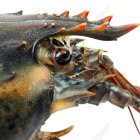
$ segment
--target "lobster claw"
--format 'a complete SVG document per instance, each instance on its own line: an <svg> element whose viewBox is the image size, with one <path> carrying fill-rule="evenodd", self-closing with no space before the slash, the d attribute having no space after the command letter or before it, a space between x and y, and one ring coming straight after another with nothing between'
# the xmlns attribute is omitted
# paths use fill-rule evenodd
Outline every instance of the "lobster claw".
<svg viewBox="0 0 140 140"><path fill-rule="evenodd" d="M82 87L78 86L74 86L69 88L64 89L60 94L59 92L59 95L56 100L52 103L51 108L51 113L65 109L76 106L78 105L78 101L84 98L89 97L95 96L96 94L89 91L84 87L80 86Z"/></svg>

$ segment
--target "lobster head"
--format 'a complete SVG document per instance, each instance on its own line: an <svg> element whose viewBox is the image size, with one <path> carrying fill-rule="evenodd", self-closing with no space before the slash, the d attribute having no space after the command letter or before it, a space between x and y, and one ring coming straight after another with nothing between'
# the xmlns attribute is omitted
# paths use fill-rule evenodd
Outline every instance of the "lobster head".
<svg viewBox="0 0 140 140"><path fill-rule="evenodd" d="M50 113L50 106L53 100L53 74L59 66L59 70L70 63L72 58L72 50L69 37L71 35L76 35L85 36L97 39L109 41L110 40L115 40L119 37L125 34L138 26L138 24L133 24L115 27L110 26L109 24L112 17L110 16L104 18L96 21L88 21L87 17L88 15L88 11L85 11L73 17L69 17L69 13L70 12L66 11L59 15L36 14L34 15L22 15L22 12L15 13L11 14L0 15L0 102L0 106L2 109L0 112L2 118L5 118L2 123L0 123L0 128L4 129L5 136L9 135L10 139L15 139L16 136L12 137L10 134L14 133L14 132L19 123L22 128L26 128L26 125L31 126L30 130L27 129L22 135L26 134L30 134L30 132L34 131L34 126L38 126L38 129L44 121L49 117ZM15 115L18 116L13 127L11 132L7 129L10 127L4 125L5 129L1 124L9 125L6 121Z"/></svg>

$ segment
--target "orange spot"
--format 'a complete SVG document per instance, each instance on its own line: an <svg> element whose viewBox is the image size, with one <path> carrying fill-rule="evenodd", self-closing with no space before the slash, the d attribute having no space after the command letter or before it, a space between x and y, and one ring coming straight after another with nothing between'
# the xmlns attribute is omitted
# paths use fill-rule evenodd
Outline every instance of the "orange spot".
<svg viewBox="0 0 140 140"><path fill-rule="evenodd" d="M80 31L84 30L87 25L87 23L82 23L78 25L73 28L73 31L77 31L75 32Z"/></svg>
<svg viewBox="0 0 140 140"><path fill-rule="evenodd" d="M104 23L95 28L93 28L97 31L101 32L105 30L109 24L109 21L108 21Z"/></svg>
<svg viewBox="0 0 140 140"><path fill-rule="evenodd" d="M58 32L59 33L64 33L65 31L65 27L61 28Z"/></svg>

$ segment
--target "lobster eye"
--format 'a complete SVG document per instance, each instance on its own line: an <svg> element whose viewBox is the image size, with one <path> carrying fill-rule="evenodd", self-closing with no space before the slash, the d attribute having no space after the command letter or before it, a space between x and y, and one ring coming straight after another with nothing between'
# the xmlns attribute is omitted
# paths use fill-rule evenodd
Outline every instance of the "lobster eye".
<svg viewBox="0 0 140 140"><path fill-rule="evenodd" d="M38 62L39 63L46 65L56 66L60 65L62 66L68 64L71 60L71 48L69 47L70 45L69 37L65 37L57 36L59 37L42 38L36 42L35 43L33 47L32 53L33 55L34 60Z"/></svg>
<svg viewBox="0 0 140 140"><path fill-rule="evenodd" d="M56 57L54 57L56 62L60 65L65 65L69 63L71 59L70 51L68 50L60 49L59 48L57 52L56 50L55 56Z"/></svg>

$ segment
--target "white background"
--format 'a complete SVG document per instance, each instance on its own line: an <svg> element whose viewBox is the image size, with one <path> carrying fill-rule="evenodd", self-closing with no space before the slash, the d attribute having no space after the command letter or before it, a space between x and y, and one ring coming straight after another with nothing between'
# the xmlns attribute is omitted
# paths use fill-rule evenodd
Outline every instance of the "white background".
<svg viewBox="0 0 140 140"><path fill-rule="evenodd" d="M71 125L75 125L75 126L72 132L62 138L62 140L119 140L139 140L140 138L134 126L131 118L127 108L123 110L109 103L100 104L100 106L88 105L81 105L77 108L73 108L59 112L54 114L47 120L46 124L43 128L43 130L50 131L55 131L63 129ZM54 13L60 13L66 10L70 10L72 15L77 14L85 10L90 10L89 20L93 20L98 19L104 16L110 15L114 15L110 25L119 25L140 22L140 7L139 0L68 0L19 0L0 0L0 13L17 12L15 11L24 10L24 14L33 13L43 12ZM118 39L118 41L108 42L100 41L92 39L87 39L84 44L89 47L100 48L110 51L107 53L114 62L117 69L122 72L127 79L136 85L140 85L140 26L137 29L126 35ZM135 118L140 128L140 115L134 111Z"/></svg>

